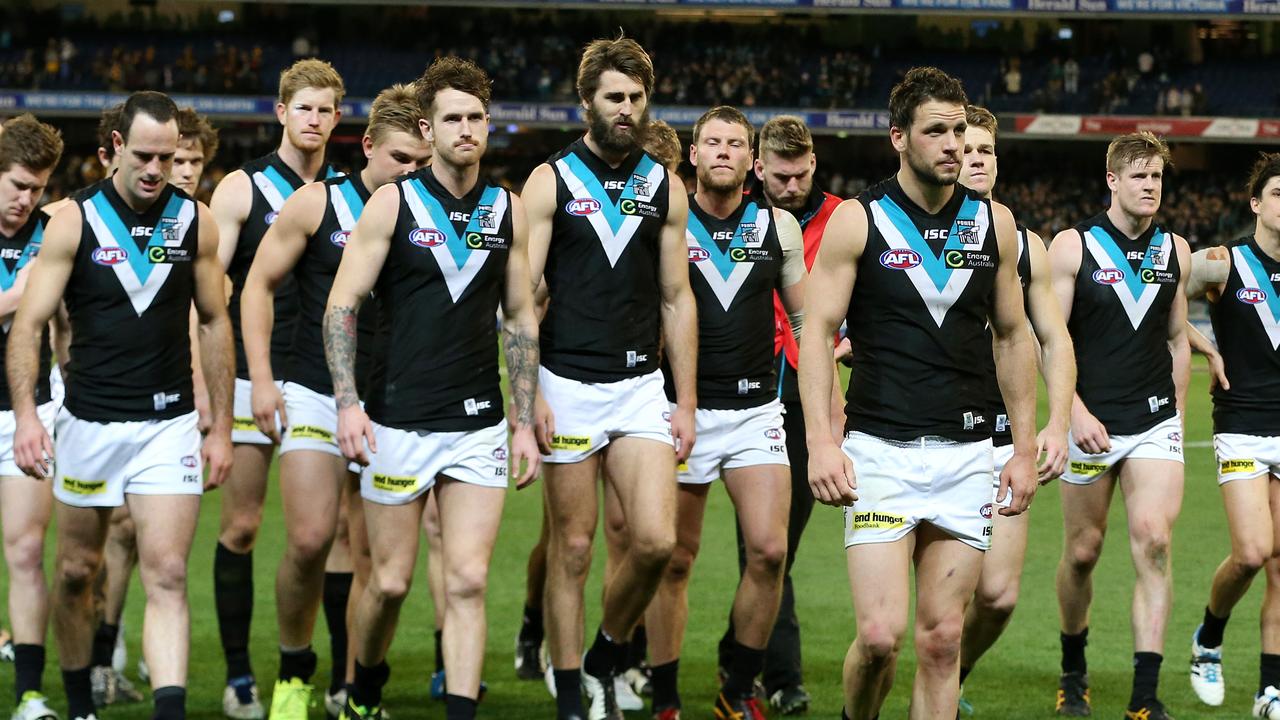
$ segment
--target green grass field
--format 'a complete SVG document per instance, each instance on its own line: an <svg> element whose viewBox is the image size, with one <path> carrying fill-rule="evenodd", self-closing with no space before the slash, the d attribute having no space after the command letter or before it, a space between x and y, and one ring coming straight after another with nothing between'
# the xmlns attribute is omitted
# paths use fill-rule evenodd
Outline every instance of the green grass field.
<svg viewBox="0 0 1280 720"><path fill-rule="evenodd" d="M1200 362L1193 376L1187 438L1187 482L1182 514L1174 532L1175 606L1169 628L1161 695L1176 718L1248 717L1257 676L1259 587L1238 606L1227 632L1225 656L1228 696L1222 709L1199 705L1188 685L1189 638L1200 619L1212 572L1230 547L1214 475L1207 377ZM1036 499L1021 604L1006 634L969 679L965 690L979 718L1043 718L1052 716L1059 657L1057 613L1052 580L1062 541L1057 483L1042 489ZM842 544L842 522L839 510L817 506L793 573L803 634L806 685L815 699L809 717L840 718L840 666L854 630ZM488 606L490 626L485 676L490 688L480 713L491 718L554 718L554 705L541 682L517 682L512 667L512 650L524 595L524 562L540 526L540 488L510 493L492 567ZM687 718L708 718L716 687L715 645L721 633L737 577L731 506L723 492L712 492L703 541L690 592L691 614L682 665L682 690ZM1105 551L1097 570L1089 656L1095 716L1120 718L1128 696L1131 671L1130 597L1133 575L1118 492ZM224 673L211 594L212 562L220 497L215 493L206 497L191 563L192 657L188 711L195 718L219 718ZM443 705L427 699L427 681L433 666L431 611L424 572L420 572L389 657L392 673L385 703L398 720L444 717ZM268 695L276 669L274 571L282 550L283 527L278 495L272 492L257 550L253 658L261 689ZM882 718L905 718L914 662L909 639ZM131 676L140 650L142 593L135 579L127 614ZM597 626L603 548L599 546L588 590L587 629ZM44 681L55 708L65 710L54 651ZM328 676L328 640L322 620L314 640L322 661L316 680L322 685ZM147 718L150 704L106 709L102 718ZM6 693L12 686L12 665L0 667Z"/></svg>

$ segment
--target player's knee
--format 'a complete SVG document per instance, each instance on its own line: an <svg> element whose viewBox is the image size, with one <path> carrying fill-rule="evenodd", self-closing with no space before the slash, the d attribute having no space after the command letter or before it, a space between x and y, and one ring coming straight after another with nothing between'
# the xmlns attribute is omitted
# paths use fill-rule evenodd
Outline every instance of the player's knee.
<svg viewBox="0 0 1280 720"><path fill-rule="evenodd" d="M76 596L89 593L92 589L101 566L101 554L90 551L85 551L74 554L61 554L58 558L56 579L64 595Z"/></svg>
<svg viewBox="0 0 1280 720"><path fill-rule="evenodd" d="M575 534L562 538L554 544L558 562L566 572L574 576L585 577L590 567L592 554L592 540L590 536L583 534Z"/></svg>
<svg viewBox="0 0 1280 720"><path fill-rule="evenodd" d="M1072 571L1079 573L1086 573L1091 572L1099 560L1102 548L1103 538L1101 533L1087 533L1074 538L1066 549L1064 556L1065 561Z"/></svg>
<svg viewBox="0 0 1280 720"><path fill-rule="evenodd" d="M918 628L915 636L918 661L923 664L928 664L937 667L945 667L959 662L963 624L963 618L958 617L946 619L931 626Z"/></svg>
<svg viewBox="0 0 1280 720"><path fill-rule="evenodd" d="M674 533L656 533L633 538L629 552L632 561L640 568L660 570L667 566L673 555L676 545Z"/></svg>
<svg viewBox="0 0 1280 720"><path fill-rule="evenodd" d="M187 559L179 553L172 553L148 561L143 576L147 594L149 598L163 594L185 593L187 584Z"/></svg>
<svg viewBox="0 0 1280 720"><path fill-rule="evenodd" d="M874 622L866 622L864 627L859 627L856 642L861 647L863 656L874 663L891 661L896 657L900 649L904 632L887 624Z"/></svg>
<svg viewBox="0 0 1280 720"><path fill-rule="evenodd" d="M11 575L29 576L33 573L37 573L42 569L44 544L42 528L35 528L33 532L27 532L14 538L6 539L4 548L6 561Z"/></svg>
<svg viewBox="0 0 1280 720"><path fill-rule="evenodd" d="M1251 540L1232 550L1231 560L1238 573L1251 576L1257 573L1273 555L1273 548L1271 543L1260 540Z"/></svg>
<svg viewBox="0 0 1280 720"><path fill-rule="evenodd" d="M1169 565L1169 556L1171 544L1171 530L1166 526L1146 526L1135 540L1139 547L1139 553L1147 568L1159 573L1167 572Z"/></svg>
<svg viewBox="0 0 1280 720"><path fill-rule="evenodd" d="M226 548L236 554L245 554L252 550L255 543L260 523L260 515L247 513L235 515L230 522L226 523L220 534L219 541Z"/></svg>
<svg viewBox="0 0 1280 720"><path fill-rule="evenodd" d="M668 582L679 583L688 583L698 549L697 544L691 547L679 544L673 549L665 571L665 577Z"/></svg>
<svg viewBox="0 0 1280 720"><path fill-rule="evenodd" d="M487 589L488 567L486 563L475 563L470 566L450 571L446 578L446 594L451 604L455 602L471 604L482 603Z"/></svg>
<svg viewBox="0 0 1280 720"><path fill-rule="evenodd" d="M334 534L331 528L327 529L318 524L303 527L299 527L289 533L289 553L298 564L310 565L318 562L323 563L326 559L334 538Z"/></svg>
<svg viewBox="0 0 1280 720"><path fill-rule="evenodd" d="M762 575L773 577L781 574L787 558L786 539L782 538L771 539L748 548L747 557L748 569Z"/></svg>
<svg viewBox="0 0 1280 720"><path fill-rule="evenodd" d="M983 613L1000 621L1007 620L1014 610L1018 600L1020 588L1020 584L1016 578L999 579L994 582L984 582L980 585L976 594L975 601Z"/></svg>
<svg viewBox="0 0 1280 720"><path fill-rule="evenodd" d="M371 581L371 585L383 604L401 604L407 596L411 586L411 578L397 573L381 572L374 572L375 577Z"/></svg>

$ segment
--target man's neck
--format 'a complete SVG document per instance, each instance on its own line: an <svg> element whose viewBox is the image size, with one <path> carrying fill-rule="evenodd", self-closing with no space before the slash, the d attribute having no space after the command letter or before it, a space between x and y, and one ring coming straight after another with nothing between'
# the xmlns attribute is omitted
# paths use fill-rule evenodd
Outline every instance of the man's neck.
<svg viewBox="0 0 1280 720"><path fill-rule="evenodd" d="M30 218L30 213L21 223L13 224L4 219L0 215L0 234L7 238L13 238L26 224ZM33 210L33 212L39 212L39 210Z"/></svg>
<svg viewBox="0 0 1280 720"><path fill-rule="evenodd" d="M1117 199L1113 194L1111 206L1107 209L1106 214L1116 228L1129 239L1136 238L1146 232L1153 223L1153 217L1149 216L1141 217L1132 215L1121 208Z"/></svg>
<svg viewBox="0 0 1280 720"><path fill-rule="evenodd" d="M588 132L584 137L585 143L589 150L611 167L615 169L623 163L630 154L630 150L620 152L614 151L607 151L602 148Z"/></svg>
<svg viewBox="0 0 1280 720"><path fill-rule="evenodd" d="M437 159L430 166L432 174L437 180L454 198L459 199L470 193L478 181L479 175L479 163L463 167L455 166Z"/></svg>
<svg viewBox="0 0 1280 720"><path fill-rule="evenodd" d="M149 201L137 197L127 188L122 186L123 173L116 172L112 177L111 181L114 188L118 195L130 209L139 214L145 213L153 204L155 200Z"/></svg>
<svg viewBox="0 0 1280 720"><path fill-rule="evenodd" d="M727 191L712 190L699 183L694 196L696 204L706 213L722 221L734 213L741 205L743 201L743 187L739 185Z"/></svg>
<svg viewBox="0 0 1280 720"><path fill-rule="evenodd" d="M280 160L291 169L306 183L315 181L322 171L324 164L324 147L314 152L306 152L291 144L286 136L282 141L277 151Z"/></svg>
<svg viewBox="0 0 1280 720"><path fill-rule="evenodd" d="M367 165L359 174L359 180L365 189L371 193L379 188L385 182L375 182L371 166Z"/></svg>
<svg viewBox="0 0 1280 720"><path fill-rule="evenodd" d="M1266 227L1260 221L1256 224L1254 238L1258 246L1268 257L1274 261L1280 262L1280 230L1273 230Z"/></svg>
<svg viewBox="0 0 1280 720"><path fill-rule="evenodd" d="M955 188L954 184L950 185L941 185L922 183L909 167L902 167L897 174L897 179L905 195L918 206L930 214L938 213L952 198Z"/></svg>

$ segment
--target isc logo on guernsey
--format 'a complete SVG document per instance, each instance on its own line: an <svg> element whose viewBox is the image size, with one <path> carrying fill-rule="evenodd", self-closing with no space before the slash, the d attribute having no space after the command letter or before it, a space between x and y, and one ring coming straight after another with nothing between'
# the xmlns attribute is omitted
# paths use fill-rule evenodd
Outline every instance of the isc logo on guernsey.
<svg viewBox="0 0 1280 720"><path fill-rule="evenodd" d="M587 216L595 213L600 210L601 205L597 200L590 198L584 199L575 199L568 202L565 207L565 210L568 214L576 216Z"/></svg>
<svg viewBox="0 0 1280 720"><path fill-rule="evenodd" d="M437 229L433 228L416 228L409 233L409 239L411 243L417 246L430 248L439 246L445 244L445 237L443 233Z"/></svg>
<svg viewBox="0 0 1280 720"><path fill-rule="evenodd" d="M919 266L922 260L921 256L915 251L907 249L890 249L882 253L879 259L880 264L889 269L902 270L907 270Z"/></svg>
<svg viewBox="0 0 1280 720"><path fill-rule="evenodd" d="M127 250L119 247L98 247L92 252L91 258L94 263L105 266L113 266L126 261L128 256Z"/></svg>
<svg viewBox="0 0 1280 720"><path fill-rule="evenodd" d="M1122 282L1124 278L1124 272L1117 268L1100 268L1093 273L1092 278L1095 283L1106 285L1113 285Z"/></svg>
<svg viewBox="0 0 1280 720"><path fill-rule="evenodd" d="M1237 298L1242 302L1253 305L1261 304L1266 301L1267 295L1265 291L1255 288L1240 288L1236 294Z"/></svg>

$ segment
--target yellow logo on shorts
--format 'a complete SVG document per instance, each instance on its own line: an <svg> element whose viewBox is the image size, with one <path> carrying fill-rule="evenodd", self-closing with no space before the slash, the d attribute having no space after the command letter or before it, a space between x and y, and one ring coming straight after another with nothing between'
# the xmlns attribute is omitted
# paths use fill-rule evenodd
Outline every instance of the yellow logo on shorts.
<svg viewBox="0 0 1280 720"><path fill-rule="evenodd" d="M103 480L83 480L64 476L62 480L62 487L64 491L75 494L87 496L104 494L107 489L107 481Z"/></svg>
<svg viewBox="0 0 1280 720"><path fill-rule="evenodd" d="M395 493L404 493L413 491L417 485L418 480L416 476L397 476L382 474L373 474L373 487L378 490Z"/></svg>
<svg viewBox="0 0 1280 720"><path fill-rule="evenodd" d="M1092 477L1105 472L1109 469L1109 465L1102 463L1094 463L1082 461L1072 461L1070 464L1070 473L1074 475L1086 477Z"/></svg>
<svg viewBox="0 0 1280 720"><path fill-rule="evenodd" d="M1256 470L1256 463L1254 459L1228 459L1220 461L1220 474L1226 474L1244 472L1252 472Z"/></svg>
<svg viewBox="0 0 1280 720"><path fill-rule="evenodd" d="M852 513L852 530L889 529L901 527L905 524L905 518L901 515L871 511Z"/></svg>
<svg viewBox="0 0 1280 720"><path fill-rule="evenodd" d="M328 443L332 443L334 439L333 433L321 427L306 425L293 426L289 430L289 435L291 439L304 439L317 440Z"/></svg>
<svg viewBox="0 0 1280 720"><path fill-rule="evenodd" d="M552 435L551 446L553 450L583 450L590 449L591 445L591 438L587 436Z"/></svg>
<svg viewBox="0 0 1280 720"><path fill-rule="evenodd" d="M235 417L233 420L233 431L258 432L259 430L255 421L252 417Z"/></svg>
<svg viewBox="0 0 1280 720"><path fill-rule="evenodd" d="M684 473L689 471L689 467L687 462L682 462L677 464L677 472Z"/></svg>

